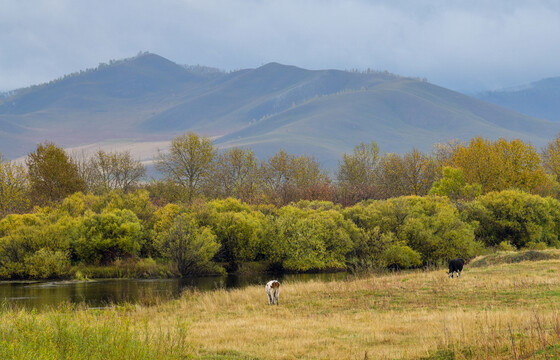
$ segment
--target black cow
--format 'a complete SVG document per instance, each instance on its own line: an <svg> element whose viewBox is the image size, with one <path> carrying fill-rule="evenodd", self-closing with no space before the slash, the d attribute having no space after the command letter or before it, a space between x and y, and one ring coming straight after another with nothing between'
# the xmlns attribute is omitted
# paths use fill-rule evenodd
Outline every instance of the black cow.
<svg viewBox="0 0 560 360"><path fill-rule="evenodd" d="M449 271L448 276L452 279L455 272L457 273L457 277L460 277L461 274L463 269L464 264L464 260L460 258L450 260L449 265Z"/></svg>

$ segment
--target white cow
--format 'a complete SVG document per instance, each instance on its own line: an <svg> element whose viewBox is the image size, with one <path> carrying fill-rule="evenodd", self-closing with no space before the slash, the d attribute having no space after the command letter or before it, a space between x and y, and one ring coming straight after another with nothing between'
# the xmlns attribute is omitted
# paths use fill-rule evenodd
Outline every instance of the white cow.
<svg viewBox="0 0 560 360"><path fill-rule="evenodd" d="M268 297L268 301L269 305L273 305L275 301L277 306L278 304L280 283L276 280L271 280L266 284L265 289Z"/></svg>

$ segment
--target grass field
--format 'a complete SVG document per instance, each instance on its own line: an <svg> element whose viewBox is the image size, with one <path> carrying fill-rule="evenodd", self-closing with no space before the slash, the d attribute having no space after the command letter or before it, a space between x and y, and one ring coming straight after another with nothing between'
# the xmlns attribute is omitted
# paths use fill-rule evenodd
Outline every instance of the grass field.
<svg viewBox="0 0 560 360"><path fill-rule="evenodd" d="M502 257L494 264L487 260L483 266L466 266L462 278L449 280L443 270L407 272L357 278L336 282L282 283L279 306L268 306L263 286L228 291L200 292L187 292L178 300L148 299L141 305L123 305L104 310L66 307L38 312L4 308L0 314L0 359L310 359L560 359L560 260L558 251L547 251L545 258L512 256L520 262L508 262Z"/></svg>

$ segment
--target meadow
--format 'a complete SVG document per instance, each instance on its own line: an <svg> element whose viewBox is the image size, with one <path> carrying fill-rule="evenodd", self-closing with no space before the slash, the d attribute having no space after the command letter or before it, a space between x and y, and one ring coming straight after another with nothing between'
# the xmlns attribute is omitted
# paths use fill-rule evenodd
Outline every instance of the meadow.
<svg viewBox="0 0 560 360"><path fill-rule="evenodd" d="M205 292L187 291L178 299L147 298L139 304L116 305L107 309L89 309L79 306L64 306L53 309L32 311L3 306L0 315L0 359L335 359L560 359L560 250L520 253L510 253L475 259L466 266L461 278L449 279L443 269L421 270L349 277L346 281L295 283L282 283L279 306L268 306L263 284L242 289Z"/></svg>

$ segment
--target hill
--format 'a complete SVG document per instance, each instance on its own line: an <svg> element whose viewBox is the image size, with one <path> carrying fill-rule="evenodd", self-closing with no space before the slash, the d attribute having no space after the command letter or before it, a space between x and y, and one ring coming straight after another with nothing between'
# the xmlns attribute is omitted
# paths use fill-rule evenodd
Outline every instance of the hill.
<svg viewBox="0 0 560 360"><path fill-rule="evenodd" d="M541 80L527 85L521 86L515 88L477 94L476 97L482 100L506 107L531 116L549 120L551 121L560 122L560 77L554 77Z"/></svg>
<svg viewBox="0 0 560 360"><path fill-rule="evenodd" d="M116 61L45 84L17 91L0 103L0 152L9 158L15 158L34 150L36 144L47 139L66 147L95 146L117 147L124 144L158 144L190 129L214 138L218 147L249 146L263 159L282 148L291 153L304 153L316 156L326 167L333 168L344 152L350 152L358 142L375 140L384 152L403 152L415 147L425 151L431 150L433 143L447 141L455 138L467 140L474 136L520 138L542 147L560 128L560 124L528 116L413 78L407 78L383 72L352 72L333 70L309 70L273 63L254 69L246 69L234 72L204 71L178 65L157 55L146 53L130 59ZM142 153L144 160L154 155Z"/></svg>

